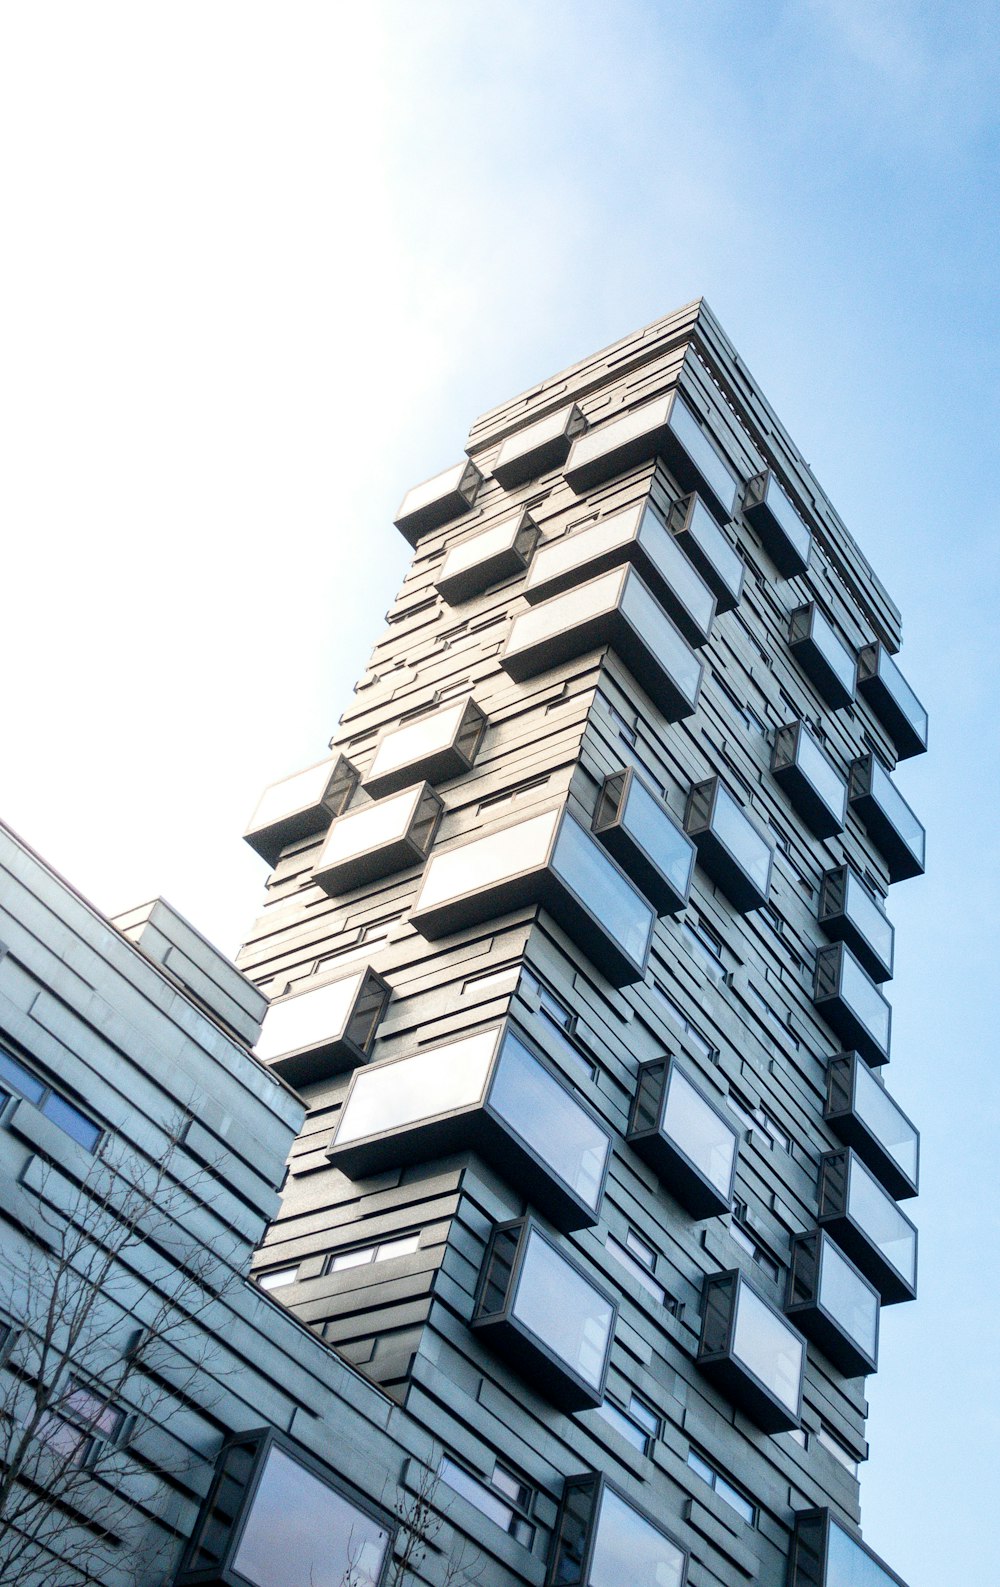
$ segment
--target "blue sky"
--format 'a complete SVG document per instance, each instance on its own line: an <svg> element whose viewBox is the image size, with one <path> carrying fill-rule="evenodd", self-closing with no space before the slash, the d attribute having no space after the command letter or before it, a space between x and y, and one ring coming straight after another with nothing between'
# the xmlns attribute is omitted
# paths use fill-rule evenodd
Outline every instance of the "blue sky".
<svg viewBox="0 0 1000 1587"><path fill-rule="evenodd" d="M102 906L114 911L160 891L231 951L257 908L265 869L238 838L261 785L320 756L399 583L407 553L390 520L405 487L453 461L477 412L697 295L705 295L904 613L904 669L932 711L932 754L903 768L898 781L929 827L929 877L892 890L899 942L892 1087L924 1129L921 1301L886 1313L862 1492L866 1535L913 1587L987 1579L986 1483L1000 1432L996 1295L1000 1240L992 1181L1000 1107L995 1075L998 755L996 725L998 52L995 5L894 0L614 0L397 0L381 4L37 4L0 15L0 196L8 239L0 265L0 481L7 601L0 647L6 711L2 814Z"/></svg>

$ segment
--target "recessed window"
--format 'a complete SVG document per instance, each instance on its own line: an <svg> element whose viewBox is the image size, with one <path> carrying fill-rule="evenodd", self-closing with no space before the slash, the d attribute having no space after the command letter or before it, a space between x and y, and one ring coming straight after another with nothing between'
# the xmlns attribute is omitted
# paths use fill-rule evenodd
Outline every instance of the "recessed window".
<svg viewBox="0 0 1000 1587"><path fill-rule="evenodd" d="M37 1423L36 1437L71 1467L86 1465L95 1457L101 1445L115 1443L120 1437L125 1425L125 1412L102 1391L87 1384L77 1377L70 1376L63 1390L55 1395Z"/></svg>
<svg viewBox="0 0 1000 1587"><path fill-rule="evenodd" d="M626 1408L606 1399L599 1408L601 1416L644 1456L648 1456L661 1431L661 1419L652 1407L633 1393Z"/></svg>
<svg viewBox="0 0 1000 1587"><path fill-rule="evenodd" d="M606 1249L632 1276L640 1287L648 1293L660 1305L666 1305L667 1294L663 1286L652 1277L651 1268L645 1261L635 1255L612 1236L608 1235L606 1239Z"/></svg>
<svg viewBox="0 0 1000 1587"><path fill-rule="evenodd" d="M693 1449L689 1449L687 1457L687 1466L706 1482L720 1498L734 1509L747 1524L753 1527L756 1523L757 1513L756 1507L715 1465Z"/></svg>
<svg viewBox="0 0 1000 1587"><path fill-rule="evenodd" d="M817 1442L831 1454L836 1461L856 1479L859 1474L860 1462L850 1449L834 1434L825 1425L821 1425L816 1435Z"/></svg>
<svg viewBox="0 0 1000 1587"><path fill-rule="evenodd" d="M396 1237L371 1245L353 1248L336 1254L329 1261L326 1271L333 1273L394 1259L415 1253L419 1248L420 1231L400 1237Z"/></svg>
<svg viewBox="0 0 1000 1587"><path fill-rule="evenodd" d="M670 1017L687 1038L690 1046L707 1062L715 1062L718 1057L718 1048L691 1022L677 1003L666 991L660 982L653 978L652 989L657 998L664 1006Z"/></svg>
<svg viewBox="0 0 1000 1587"><path fill-rule="evenodd" d="M699 917L682 921L681 932L686 945L703 966L713 981L719 984L724 984L728 974L721 941L717 934Z"/></svg>
<svg viewBox="0 0 1000 1587"><path fill-rule="evenodd" d="M730 1235L734 1242L750 1256L755 1265L773 1281L777 1281L780 1275L780 1266L761 1243L749 1232L744 1223L738 1205L730 1224ZM743 1204L743 1216L745 1216L745 1204Z"/></svg>
<svg viewBox="0 0 1000 1587"><path fill-rule="evenodd" d="M497 1466L490 1484L477 1477L446 1455L439 1463L438 1475L444 1483L526 1548L530 1549L535 1538L535 1528L526 1513L533 1498L532 1490L516 1478L503 1467ZM518 1502L511 1502L516 1494Z"/></svg>
<svg viewBox="0 0 1000 1587"><path fill-rule="evenodd" d="M10 1052L7 1048L0 1047L0 1082L14 1093L32 1104L52 1123L91 1154L95 1152L104 1133L61 1092L44 1081Z"/></svg>

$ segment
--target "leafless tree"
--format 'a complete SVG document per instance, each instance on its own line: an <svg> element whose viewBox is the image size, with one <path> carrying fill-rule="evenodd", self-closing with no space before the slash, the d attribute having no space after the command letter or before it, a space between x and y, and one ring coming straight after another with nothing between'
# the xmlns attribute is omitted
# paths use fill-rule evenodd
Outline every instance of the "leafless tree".
<svg viewBox="0 0 1000 1587"><path fill-rule="evenodd" d="M442 1534L446 1524L447 1506L440 1503L440 1479L433 1470L423 1467L416 1481L410 1488L399 1487L392 1508L397 1524L395 1549L385 1587L411 1587L423 1574L428 1554L441 1552ZM455 1539L440 1573L441 1587L476 1587L482 1571L482 1561L463 1539Z"/></svg>

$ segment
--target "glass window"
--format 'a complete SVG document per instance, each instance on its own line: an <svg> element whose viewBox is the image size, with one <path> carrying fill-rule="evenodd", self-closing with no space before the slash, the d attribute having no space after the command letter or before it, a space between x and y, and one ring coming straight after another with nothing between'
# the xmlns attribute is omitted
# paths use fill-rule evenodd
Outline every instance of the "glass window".
<svg viewBox="0 0 1000 1587"><path fill-rule="evenodd" d="M855 1155L851 1160L847 1211L890 1265L912 1286L916 1276L916 1230L860 1160Z"/></svg>
<svg viewBox="0 0 1000 1587"><path fill-rule="evenodd" d="M728 1504L735 1510L747 1524L753 1526L756 1522L756 1507L736 1488L728 1481L718 1469L694 1450L690 1449L687 1456L687 1465L694 1471Z"/></svg>
<svg viewBox="0 0 1000 1587"><path fill-rule="evenodd" d="M891 1007L851 953L846 951L842 954L841 977L841 996L851 1010L861 1020L878 1043L883 1052L888 1050L890 1035Z"/></svg>
<svg viewBox="0 0 1000 1587"><path fill-rule="evenodd" d="M703 671L702 663L643 582L633 571L629 571L621 597L621 609L659 664L661 670L668 674L693 711L697 702Z"/></svg>
<svg viewBox="0 0 1000 1587"><path fill-rule="evenodd" d="M369 1264L382 1262L414 1253L419 1247L420 1231L371 1245L339 1253L330 1260L328 1271L335 1272Z"/></svg>
<svg viewBox="0 0 1000 1587"><path fill-rule="evenodd" d="M738 1143L736 1135L677 1065L671 1065L662 1124L663 1130L727 1201L731 1192L732 1174Z"/></svg>
<svg viewBox="0 0 1000 1587"><path fill-rule="evenodd" d="M923 865L925 846L925 833L923 827L892 781L887 771L875 757L871 755L871 792L889 819Z"/></svg>
<svg viewBox="0 0 1000 1587"><path fill-rule="evenodd" d="M719 612L730 610L740 601L745 570L743 560L720 529L708 508L695 492L676 502L670 512L669 527L716 593Z"/></svg>
<svg viewBox="0 0 1000 1587"><path fill-rule="evenodd" d="M829 809L842 823L846 807L846 784L803 723L799 727L797 750L797 764Z"/></svg>
<svg viewBox="0 0 1000 1587"><path fill-rule="evenodd" d="M655 1268L656 1254L653 1248L637 1234L635 1230L629 1229L626 1234L625 1245L628 1251L651 1273Z"/></svg>
<svg viewBox="0 0 1000 1587"><path fill-rule="evenodd" d="M624 817L627 828L658 867L679 895L686 896L689 884L693 858L691 841L677 827L659 802L634 774L629 780Z"/></svg>
<svg viewBox="0 0 1000 1587"><path fill-rule="evenodd" d="M491 1486L474 1476L456 1462L445 1455L438 1466L438 1475L452 1490L460 1495L525 1547L530 1548L535 1536L535 1527L494 1489L500 1486L497 1482L497 1474L503 1471L498 1467ZM518 1492L530 1496L530 1489L518 1483ZM522 1499L521 1508L526 1504Z"/></svg>
<svg viewBox="0 0 1000 1587"><path fill-rule="evenodd" d="M560 813L556 808L450 850L433 855L426 869L417 900L416 911L428 909L464 895L486 889L503 880L544 866Z"/></svg>
<svg viewBox="0 0 1000 1587"><path fill-rule="evenodd" d="M337 780L335 773L341 772L341 792L344 799L349 794L356 780L356 774L341 755L325 760L277 782L265 789L251 818L249 828L251 832L281 823L300 812L327 806ZM329 808L329 815L337 813L334 808Z"/></svg>
<svg viewBox="0 0 1000 1587"><path fill-rule="evenodd" d="M534 544L538 531L523 515L513 517L450 548L445 557L438 580L439 585L448 584L482 564L501 558L515 550L519 539ZM524 546L524 561L530 554L529 544ZM470 593L475 593L479 581L474 581Z"/></svg>
<svg viewBox="0 0 1000 1587"><path fill-rule="evenodd" d="M269 1005L255 1051L257 1058L268 1061L319 1041L333 1042L342 1036L365 975L364 971L312 988L306 988L297 995Z"/></svg>
<svg viewBox="0 0 1000 1587"><path fill-rule="evenodd" d="M37 1105L45 1094L47 1087L41 1080L4 1049L0 1047L0 1077L24 1098Z"/></svg>
<svg viewBox="0 0 1000 1587"><path fill-rule="evenodd" d="M489 1090L489 1104L533 1151L589 1207L595 1210L599 1206L611 1144L609 1135L585 1109L578 1105L568 1091L527 1049L511 1031L504 1038L495 1076Z"/></svg>
<svg viewBox="0 0 1000 1587"><path fill-rule="evenodd" d="M658 981L654 979L653 990L659 1000L665 1007L671 1018L687 1037L690 1045L708 1062L713 1062L718 1055L718 1049L687 1017L679 1006L669 995Z"/></svg>
<svg viewBox="0 0 1000 1587"><path fill-rule="evenodd" d="M468 703L467 701L456 701L440 711L436 711L386 734L379 742L372 764L366 775L366 781L376 780L420 761L429 756L452 745Z"/></svg>
<svg viewBox="0 0 1000 1587"><path fill-rule="evenodd" d="M855 1479L859 1476L859 1461L843 1443L827 1428L821 1425L816 1435L818 1443L828 1451ZM852 1573L847 1579L848 1587L854 1587L856 1578ZM856 1559L851 1565L856 1565ZM862 1582L866 1579L862 1576Z"/></svg>
<svg viewBox="0 0 1000 1587"><path fill-rule="evenodd" d="M316 865L317 869L327 867L398 841L406 835L424 788L420 784L349 812L333 822Z"/></svg>
<svg viewBox="0 0 1000 1587"><path fill-rule="evenodd" d="M797 1416L803 1363L802 1340L745 1282L738 1286L736 1317L731 1351L793 1416Z"/></svg>
<svg viewBox="0 0 1000 1587"><path fill-rule="evenodd" d="M602 1491L587 1587L625 1587L636 1582L649 1587L682 1587L686 1556L677 1544L606 1485Z"/></svg>
<svg viewBox="0 0 1000 1587"><path fill-rule="evenodd" d="M270 1292L291 1285L296 1281L298 1272L298 1265L260 1273L256 1275L256 1281L260 1289L266 1292Z"/></svg>
<svg viewBox="0 0 1000 1587"><path fill-rule="evenodd" d="M916 1183L918 1170L919 1138L918 1133L880 1083L865 1064L856 1064L855 1069L854 1105L858 1116L898 1165L911 1183Z"/></svg>
<svg viewBox="0 0 1000 1587"><path fill-rule="evenodd" d="M342 1587L347 1580L359 1587L374 1587L380 1575L389 1539L387 1531L367 1514L278 1447L272 1446L268 1451L231 1567L255 1587Z"/></svg>
<svg viewBox="0 0 1000 1587"><path fill-rule="evenodd" d="M598 845L575 819L567 815L562 822L552 856L552 870L576 895L605 932L636 965L644 967L653 925L653 911L642 896L608 859Z"/></svg>
<svg viewBox="0 0 1000 1587"><path fill-rule="evenodd" d="M759 890L766 893L769 885L772 851L764 838L759 834L738 803L721 781L718 786L712 822L712 830L737 861Z"/></svg>
<svg viewBox="0 0 1000 1587"><path fill-rule="evenodd" d="M773 472L769 468L760 478L762 490L758 503L769 515L777 529L788 543L796 560L804 566L808 564L811 545L811 534ZM749 514L760 529L762 520L751 504ZM772 536L767 536L768 550L774 550ZM781 568L784 558L780 557L775 559Z"/></svg>
<svg viewBox="0 0 1000 1587"><path fill-rule="evenodd" d="M732 471L722 458L715 445L679 394L670 413L669 427L729 517L735 509L737 481Z"/></svg>
<svg viewBox="0 0 1000 1587"><path fill-rule="evenodd" d="M60 1092L49 1086L4 1048L0 1047L0 1079L19 1095L39 1108L40 1112L62 1131L90 1153L95 1152L103 1134L102 1130Z"/></svg>
<svg viewBox="0 0 1000 1587"><path fill-rule="evenodd" d="M615 1315L613 1304L595 1289L536 1229L530 1228L511 1315L588 1385L598 1392L602 1385Z"/></svg>
<svg viewBox="0 0 1000 1587"><path fill-rule="evenodd" d="M628 567L616 569L578 586L515 616L505 654L509 656L523 650L529 650L554 634L560 634L578 627L617 608Z"/></svg>
<svg viewBox="0 0 1000 1587"><path fill-rule="evenodd" d="M790 638L793 644L801 643L818 653L821 662L833 677L833 687L839 686L837 697L839 702L845 695L848 700L854 697L856 664L854 654L841 640L818 604L814 602L795 610L791 617Z"/></svg>
<svg viewBox="0 0 1000 1587"><path fill-rule="evenodd" d="M606 1239L606 1248L627 1271L635 1278L636 1282L660 1304L665 1304L666 1294L663 1286L652 1277L648 1264L635 1256L612 1236L608 1235Z"/></svg>
<svg viewBox="0 0 1000 1587"><path fill-rule="evenodd" d="M480 1100L497 1044L497 1028L415 1054L408 1058L365 1069L355 1075L336 1136L336 1145L407 1127L419 1121L471 1105Z"/></svg>
<svg viewBox="0 0 1000 1587"><path fill-rule="evenodd" d="M822 1244L822 1253L819 1303L872 1360L876 1358L878 1331L878 1297L862 1279L830 1239L825 1239Z"/></svg>

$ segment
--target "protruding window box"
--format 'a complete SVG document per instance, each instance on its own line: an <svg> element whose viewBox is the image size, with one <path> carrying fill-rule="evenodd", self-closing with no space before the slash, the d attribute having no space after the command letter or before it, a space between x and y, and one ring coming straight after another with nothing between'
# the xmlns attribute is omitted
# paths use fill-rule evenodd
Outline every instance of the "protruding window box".
<svg viewBox="0 0 1000 1587"><path fill-rule="evenodd" d="M573 404L507 436L501 445L492 469L493 476L505 490L511 490L562 466L567 459L573 440L586 429L586 419L578 406Z"/></svg>
<svg viewBox="0 0 1000 1587"><path fill-rule="evenodd" d="M448 604L458 604L471 599L500 582L524 574L530 563L541 532L528 513L513 516L451 547L444 559L435 584L440 594Z"/></svg>
<svg viewBox="0 0 1000 1587"><path fill-rule="evenodd" d="M544 906L614 985L625 985L643 978L655 917L653 907L596 841L562 805L434 855L426 868L410 920L420 933L432 940L529 905Z"/></svg>
<svg viewBox="0 0 1000 1587"><path fill-rule="evenodd" d="M879 1291L883 1304L893 1304L913 1299L916 1293L917 1231L855 1151L848 1149L824 1154L820 1162L819 1193L819 1221Z"/></svg>
<svg viewBox="0 0 1000 1587"><path fill-rule="evenodd" d="M349 812L333 823L314 866L313 879L329 893L336 894L372 882L421 862L430 848L443 810L442 801L429 784L423 782Z"/></svg>
<svg viewBox="0 0 1000 1587"><path fill-rule="evenodd" d="M564 470L568 484L579 495L634 467L662 456L684 489L700 491L720 517L728 519L734 512L739 481L681 395L675 391L635 408L592 429L575 441Z"/></svg>
<svg viewBox="0 0 1000 1587"><path fill-rule="evenodd" d="M887 864L890 880L894 882L923 874L925 867L925 831L915 814L894 785L888 773L872 753L855 759L850 769L849 801Z"/></svg>
<svg viewBox="0 0 1000 1587"><path fill-rule="evenodd" d="M878 1079L854 1051L837 1055L829 1062L824 1117L836 1135L859 1156L897 1201L917 1195L919 1178L919 1132Z"/></svg>
<svg viewBox="0 0 1000 1587"><path fill-rule="evenodd" d="M483 475L471 460L465 458L439 474L409 490L400 505L394 523L411 545L416 546L420 536L472 510L483 483Z"/></svg>
<svg viewBox="0 0 1000 1587"><path fill-rule="evenodd" d="M894 928L860 877L847 864L825 871L822 882L818 910L818 921L826 936L832 940L846 942L869 975L878 983L892 978L894 952Z"/></svg>
<svg viewBox="0 0 1000 1587"><path fill-rule="evenodd" d="M590 1472L566 1479L547 1579L547 1587L653 1587L685 1587L688 1555L685 1550L662 1527L628 1501L601 1474Z"/></svg>
<svg viewBox="0 0 1000 1587"><path fill-rule="evenodd" d="M655 1060L641 1066L627 1140L692 1216L701 1219L723 1214L731 1209L739 1140L738 1130L672 1058Z"/></svg>
<svg viewBox="0 0 1000 1587"><path fill-rule="evenodd" d="M390 1519L294 1443L275 1431L261 1428L229 1439L221 1451L213 1480L176 1580L180 1587L272 1587L277 1582L333 1587L348 1581L359 1587L381 1587L391 1558L392 1529Z"/></svg>
<svg viewBox="0 0 1000 1587"><path fill-rule="evenodd" d="M516 681L524 681L601 646L610 646L621 658L645 691L670 722L692 715L697 705L704 666L634 569L627 567L615 569L515 616L500 663Z"/></svg>
<svg viewBox="0 0 1000 1587"><path fill-rule="evenodd" d="M814 601L794 609L791 615L789 630L789 646L802 669L812 681L826 702L834 709L843 708L851 704L855 696L857 664L854 655L840 639L823 612Z"/></svg>
<svg viewBox="0 0 1000 1587"><path fill-rule="evenodd" d="M789 1587L906 1587L906 1583L845 1527L828 1508L798 1512L792 1549Z"/></svg>
<svg viewBox="0 0 1000 1587"><path fill-rule="evenodd" d="M532 1218L524 1218L494 1227L486 1253L471 1326L501 1354L554 1406L568 1412L599 1406L602 1400L617 1316L617 1306Z"/></svg>
<svg viewBox="0 0 1000 1587"><path fill-rule="evenodd" d="M610 1135L594 1114L507 1021L487 1030L361 1070L353 1077L328 1156L335 1166L355 1178L461 1151L473 1151L492 1164L517 1190L565 1232L597 1221L611 1148Z"/></svg>
<svg viewBox="0 0 1000 1587"><path fill-rule="evenodd" d="M770 769L792 804L815 836L824 839L842 831L846 817L847 786L804 722L800 720L783 725L775 732Z"/></svg>
<svg viewBox="0 0 1000 1587"><path fill-rule="evenodd" d="M685 829L696 845L700 864L739 912L747 913L765 905L769 895L773 850L733 796L717 776L693 786L689 795L685 818Z"/></svg>
<svg viewBox="0 0 1000 1587"><path fill-rule="evenodd" d="M347 976L302 988L269 1004L254 1054L292 1086L312 1083L369 1061L377 1029L392 993L387 981L367 966Z"/></svg>
<svg viewBox="0 0 1000 1587"><path fill-rule="evenodd" d="M273 867L284 848L297 841L317 835L345 810L358 783L359 773L343 755L337 755L269 786L260 799L244 836L245 841Z"/></svg>
<svg viewBox="0 0 1000 1587"><path fill-rule="evenodd" d="M379 739L371 766L363 779L364 790L376 799L421 779L433 784L467 773L473 764L487 725L487 718L473 699L453 701L441 709L385 732Z"/></svg>
<svg viewBox="0 0 1000 1587"><path fill-rule="evenodd" d="M674 502L668 517L668 528L715 595L717 614L736 608L741 597L746 565L718 525L708 508L695 491Z"/></svg>
<svg viewBox="0 0 1000 1587"><path fill-rule="evenodd" d="M889 1060L892 1008L845 943L834 943L819 949L816 956L814 1002L817 1008L847 1047L855 1049L869 1063L877 1066Z"/></svg>
<svg viewBox="0 0 1000 1587"><path fill-rule="evenodd" d="M737 1269L705 1277L702 1300L702 1327L697 1364L706 1377L765 1432L776 1433L798 1427L800 1420L803 1378L806 1355L805 1339L776 1308L757 1293Z"/></svg>
<svg viewBox="0 0 1000 1587"><path fill-rule="evenodd" d="M710 637L716 606L715 596L668 531L658 513L646 502L642 502L546 544L536 554L524 591L526 599L534 605L626 562L633 565L690 644L702 647Z"/></svg>
<svg viewBox="0 0 1000 1587"><path fill-rule="evenodd" d="M771 469L765 469L746 484L742 510L757 532L766 551L780 574L790 578L805 572L811 558L812 535Z"/></svg>
<svg viewBox="0 0 1000 1587"><path fill-rule="evenodd" d="M696 852L693 842L676 824L664 805L634 769L629 767L610 774L605 780L598 799L593 825L594 833L650 901L660 915L673 914L685 906L688 900Z"/></svg>
<svg viewBox="0 0 1000 1587"><path fill-rule="evenodd" d="M864 1376L877 1370L880 1297L877 1290L824 1231L817 1230L795 1236L792 1241L786 1313L846 1377Z"/></svg>
<svg viewBox="0 0 1000 1587"><path fill-rule="evenodd" d="M868 703L892 738L899 759L905 759L926 752L928 738L928 717L925 709L911 688L894 660L882 642L875 641L862 649L859 655L858 676L858 691Z"/></svg>

